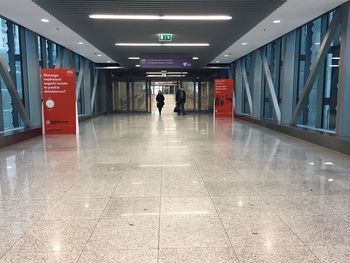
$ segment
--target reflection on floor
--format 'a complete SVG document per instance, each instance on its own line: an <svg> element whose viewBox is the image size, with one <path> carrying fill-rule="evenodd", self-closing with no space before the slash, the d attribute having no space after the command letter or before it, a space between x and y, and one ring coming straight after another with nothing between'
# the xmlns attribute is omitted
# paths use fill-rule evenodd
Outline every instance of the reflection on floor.
<svg viewBox="0 0 350 263"><path fill-rule="evenodd" d="M49 136L30 140L0 151L0 262L144 262L148 263L157 262L266 262L270 263L293 262L348 262L350 253L350 158L307 143L250 124L230 121L223 119L214 121L210 116L165 116L115 115L98 118L81 124L81 134L77 141L74 136Z"/></svg>

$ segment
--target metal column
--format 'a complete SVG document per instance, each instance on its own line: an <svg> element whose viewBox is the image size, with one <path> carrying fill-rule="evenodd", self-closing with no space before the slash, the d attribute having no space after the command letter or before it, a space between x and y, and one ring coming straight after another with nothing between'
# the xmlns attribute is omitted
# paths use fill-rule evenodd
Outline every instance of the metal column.
<svg viewBox="0 0 350 263"><path fill-rule="evenodd" d="M336 134L339 136L350 137L350 76L349 71L350 73L350 4L348 3L342 7L342 22L341 43L341 47L340 56L341 58L340 63L339 74L338 97L337 113L336 122Z"/></svg>
<svg viewBox="0 0 350 263"><path fill-rule="evenodd" d="M295 69L296 61L295 55L296 53L296 31L292 31L292 32L286 35L284 45L284 51L282 55L283 57L283 72L281 82L281 96L282 100L281 105L281 122L284 124L289 124L293 112L294 90L296 79Z"/></svg>
<svg viewBox="0 0 350 263"><path fill-rule="evenodd" d="M253 112L252 116L255 118L260 119L261 117L261 112L262 92L262 62L259 50L258 50L254 52L253 65L254 65L253 86Z"/></svg>

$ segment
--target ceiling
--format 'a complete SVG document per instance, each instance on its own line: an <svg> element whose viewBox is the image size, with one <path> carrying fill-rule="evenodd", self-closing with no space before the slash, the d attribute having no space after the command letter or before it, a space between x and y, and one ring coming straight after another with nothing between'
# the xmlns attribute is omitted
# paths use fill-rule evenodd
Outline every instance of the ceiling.
<svg viewBox="0 0 350 263"><path fill-rule="evenodd" d="M126 67L133 68L139 61L130 61L128 57L139 57L146 53L156 54L163 53L176 57L199 57L198 61L194 61L194 67L199 68L206 65L258 24L283 4L287 0L196 0L192 1L184 0L173 1L169 0L101 0L32 0L58 20L67 26L115 61ZM97 13L125 15L137 14L148 15L228 15L232 16L232 20L226 21L170 21L98 20L89 19L89 15ZM145 43L151 43L158 42L158 33L174 33L174 43L209 43L210 47L115 47L116 42Z"/></svg>
<svg viewBox="0 0 350 263"><path fill-rule="evenodd" d="M243 56L269 43L274 40L314 19L348 1L349 0L289 0L273 12L248 32L242 36L239 40L235 42L222 53L212 60L213 63L220 60L220 63L230 63ZM282 22L278 24L274 24L273 21L278 19ZM242 43L248 43L244 47Z"/></svg>
<svg viewBox="0 0 350 263"><path fill-rule="evenodd" d="M96 63L105 63L109 60L113 64L113 59L108 56L81 36L53 17L44 10L32 2L32 0L0 0L0 16L1 16L16 23L65 47L83 56ZM42 18L48 19L49 23L40 22ZM82 46L77 43L80 41L84 43Z"/></svg>

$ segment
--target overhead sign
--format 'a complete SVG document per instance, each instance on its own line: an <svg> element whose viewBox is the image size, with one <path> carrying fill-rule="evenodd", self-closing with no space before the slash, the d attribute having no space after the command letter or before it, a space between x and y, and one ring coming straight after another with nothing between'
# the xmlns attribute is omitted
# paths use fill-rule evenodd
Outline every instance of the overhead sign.
<svg viewBox="0 0 350 263"><path fill-rule="evenodd" d="M172 40L173 35L171 34L166 33L162 33L160 34L159 35L159 41L167 42L171 42Z"/></svg>
<svg viewBox="0 0 350 263"><path fill-rule="evenodd" d="M234 83L233 79L217 79L214 81L215 91L215 96L214 94L215 102L215 107L214 114L215 112L215 117L232 117L233 115L233 107L234 109L233 101L233 97Z"/></svg>
<svg viewBox="0 0 350 263"><path fill-rule="evenodd" d="M43 118L43 134L73 134L77 133L77 123L76 100L76 86L75 69L42 69L42 76Z"/></svg>
<svg viewBox="0 0 350 263"><path fill-rule="evenodd" d="M192 67L192 58L186 57L180 58L182 57L178 58L153 57L141 57L140 62L140 67L143 68L147 68L168 69L182 69L186 68L187 69Z"/></svg>

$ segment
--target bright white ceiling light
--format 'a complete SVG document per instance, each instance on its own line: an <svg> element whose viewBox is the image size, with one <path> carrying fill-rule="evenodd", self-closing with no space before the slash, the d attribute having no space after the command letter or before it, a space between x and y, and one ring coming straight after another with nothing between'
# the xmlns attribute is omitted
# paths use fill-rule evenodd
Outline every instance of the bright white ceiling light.
<svg viewBox="0 0 350 263"><path fill-rule="evenodd" d="M135 67L140 67L140 65L135 65Z"/></svg>
<svg viewBox="0 0 350 263"><path fill-rule="evenodd" d="M107 63L111 63L113 61L108 60Z"/></svg>
<svg viewBox="0 0 350 263"><path fill-rule="evenodd" d="M132 60L139 60L141 58L139 57L130 57L127 59Z"/></svg>
<svg viewBox="0 0 350 263"><path fill-rule="evenodd" d="M127 20L191 20L214 21L231 20L232 18L231 16L223 15L166 15L162 16L158 15L123 15L101 14L92 14L88 16L92 19L106 19Z"/></svg>
<svg viewBox="0 0 350 263"><path fill-rule="evenodd" d="M193 47L191 46L196 47L201 47L210 46L210 44L206 43L165 43L161 45L165 46L169 46L180 47L186 47L188 46Z"/></svg>
<svg viewBox="0 0 350 263"><path fill-rule="evenodd" d="M242 45L245 46L249 44L247 42L243 42Z"/></svg>
<svg viewBox="0 0 350 263"><path fill-rule="evenodd" d="M156 46L161 46L161 44L159 43L117 43L114 45L119 46L128 46L132 47L147 46L151 46L149 47Z"/></svg>
<svg viewBox="0 0 350 263"><path fill-rule="evenodd" d="M95 69L123 69L123 67L119 66L108 66L104 67L95 67Z"/></svg>
<svg viewBox="0 0 350 263"><path fill-rule="evenodd" d="M200 59L198 58L200 57L194 57L191 59L196 60Z"/></svg>
<svg viewBox="0 0 350 263"><path fill-rule="evenodd" d="M275 24L281 23L281 20L279 19L277 19L272 22Z"/></svg>
<svg viewBox="0 0 350 263"><path fill-rule="evenodd" d="M80 45L81 45L85 44L81 41L76 42Z"/></svg>
<svg viewBox="0 0 350 263"><path fill-rule="evenodd" d="M217 59L216 63L220 63L219 59L218 61Z"/></svg>
<svg viewBox="0 0 350 263"><path fill-rule="evenodd" d="M207 43L117 43L114 45L119 46L138 47L157 47L161 46L176 47L203 47L211 45Z"/></svg>
<svg viewBox="0 0 350 263"><path fill-rule="evenodd" d="M229 57L229 55L227 54L225 54L224 57Z"/></svg>
<svg viewBox="0 0 350 263"><path fill-rule="evenodd" d="M41 22L47 23L51 21L45 18L43 18L42 17Z"/></svg>
<svg viewBox="0 0 350 263"><path fill-rule="evenodd" d="M103 56L101 54L97 54L98 58L99 57Z"/></svg>

